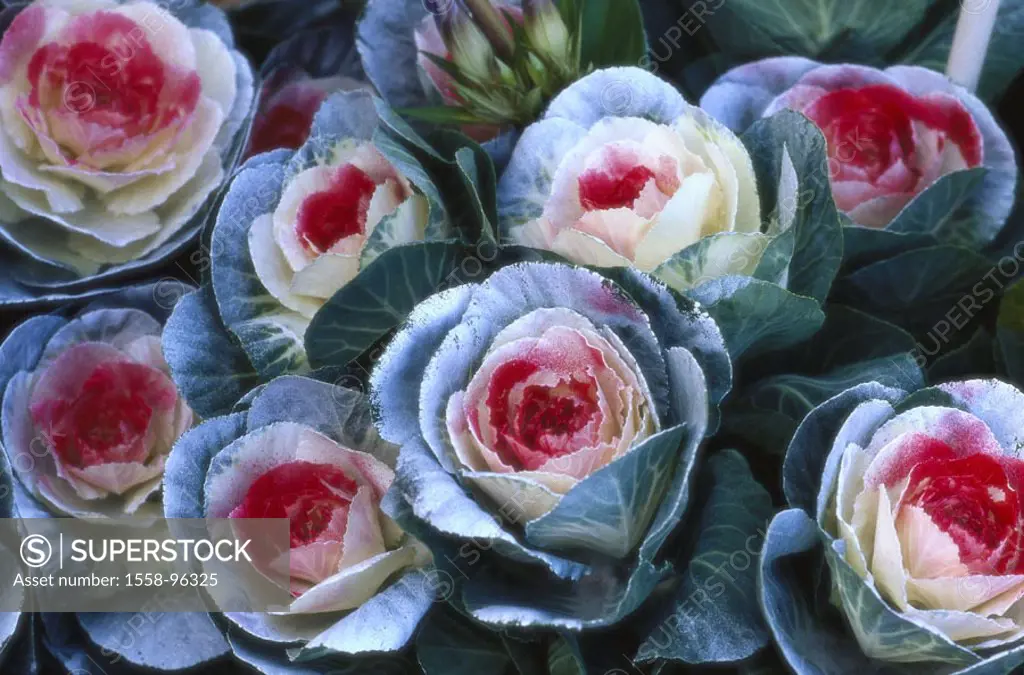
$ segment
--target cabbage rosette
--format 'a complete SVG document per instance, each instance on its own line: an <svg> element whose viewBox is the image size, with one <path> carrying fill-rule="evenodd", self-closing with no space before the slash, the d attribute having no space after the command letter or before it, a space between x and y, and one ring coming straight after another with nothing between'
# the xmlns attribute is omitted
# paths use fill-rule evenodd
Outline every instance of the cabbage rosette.
<svg viewBox="0 0 1024 675"><path fill-rule="evenodd" d="M302 372L308 368L303 338L309 323L330 298L352 281L383 252L406 244L441 238L449 233L448 219L439 195L419 163L392 142L379 142L377 105L384 105L367 91L335 93L326 100L315 117L309 138L298 151L279 150L254 157L245 163L229 187L214 228L211 245L212 283L219 315L232 335L240 342L257 373L266 381L281 374Z"/></svg>
<svg viewBox="0 0 1024 675"><path fill-rule="evenodd" d="M825 65L800 57L775 57L740 66L721 76L700 99L702 108L738 133L759 118L787 108L803 113L823 131L828 143L828 172L837 205L856 226L907 235L927 235L933 239L980 248L999 234L1013 206L1018 172L1014 149L984 102L940 73L917 66L893 66L883 70L857 65Z"/></svg>
<svg viewBox="0 0 1024 675"><path fill-rule="evenodd" d="M525 130L498 185L498 214L503 240L552 251L576 263L606 267L635 267L702 301L717 320L716 303L750 305L736 294L771 294L777 302L794 301L785 290L823 302L841 257L841 229L829 188L815 189L812 181L824 160L824 140L810 124L795 115L779 115L739 136L687 101L670 84L639 68L614 68L597 71L570 86L551 103L543 118Z"/></svg>
<svg viewBox="0 0 1024 675"><path fill-rule="evenodd" d="M161 349L162 327L177 299L189 288L179 282L171 280L129 289L95 302L70 320L57 315L36 316L17 327L0 348L3 365L3 444L20 483L38 504L55 516L93 518L158 515L161 482L167 457L175 441L192 426L195 416L176 388Z"/></svg>
<svg viewBox="0 0 1024 675"><path fill-rule="evenodd" d="M717 405L730 388L732 367L720 331L699 305L674 294L652 278L628 269L599 273L562 264L520 263L499 270L482 283L457 286L426 299L413 312L380 357L370 383L381 436L401 447L389 514L420 528L417 535L432 548L439 567L457 587L451 601L488 625L579 630L614 624L639 607L674 567L664 559L666 541L687 511L701 439L717 422Z"/></svg>
<svg viewBox="0 0 1024 675"><path fill-rule="evenodd" d="M1024 410L1024 393L999 380L953 381L911 394L874 383L858 385L818 406L803 420L790 444L783 468L784 490L791 509L776 516L768 531L761 567L761 598L767 619L786 661L797 673L875 671L922 673L1006 673L1024 663L1024 562L1021 558L1022 437L1017 421ZM832 601L816 600L807 573L823 552L831 579Z"/></svg>
<svg viewBox="0 0 1024 675"><path fill-rule="evenodd" d="M5 11L0 49L0 193L0 235L3 239L1 290L3 304L53 301L89 293L108 280L154 266L189 245L205 221L217 192L237 160L252 106L254 78L247 61L234 49L231 31L222 12L202 3L180 3L168 8L146 1L87 0L40 0Z"/></svg>
<svg viewBox="0 0 1024 675"><path fill-rule="evenodd" d="M158 517L162 512L164 470L173 444L195 423L196 417L178 391L161 350L161 335L170 311L190 288L176 280L166 279L158 283L124 289L92 302L70 318L56 314L35 316L15 328L0 347L0 385L3 389L2 428L3 445L15 476L18 516L25 518L67 517L105 519ZM229 652L227 641L206 613L181 612L157 614L133 631L133 641L125 642L124 626L131 613L92 612L67 615L58 619L70 633L67 637L52 636L56 642L86 640L111 656L154 671L177 671L220 659ZM70 669L78 667L67 651L53 652ZM171 648L178 640L188 640L189 650Z"/></svg>
<svg viewBox="0 0 1024 675"><path fill-rule="evenodd" d="M290 607L274 613L224 612L235 656L262 671L281 672L295 658L311 669L324 656L358 658L400 651L412 637L423 615L435 601L435 590L424 568L431 560L425 549L382 512L381 504L393 481L397 449L377 436L367 399L357 391L295 375L274 380L249 397L247 409L206 421L184 436L173 450L166 470L164 511L168 518L236 518L238 531L244 531L245 518L288 518L290 535L287 589L293 598Z"/></svg>

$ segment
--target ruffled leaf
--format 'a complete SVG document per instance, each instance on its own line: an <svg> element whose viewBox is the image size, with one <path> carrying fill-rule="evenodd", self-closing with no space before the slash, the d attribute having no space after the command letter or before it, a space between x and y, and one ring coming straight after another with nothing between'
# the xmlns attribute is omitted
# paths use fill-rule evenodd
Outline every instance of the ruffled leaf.
<svg viewBox="0 0 1024 675"><path fill-rule="evenodd" d="M219 660L229 654L229 647L221 631L207 613L170 612L148 614L149 619L139 626L136 613L95 612L77 614L78 621L86 636L106 654L117 653L127 664L166 671L184 670ZM126 639L125 630L128 625L132 625L131 640Z"/></svg>

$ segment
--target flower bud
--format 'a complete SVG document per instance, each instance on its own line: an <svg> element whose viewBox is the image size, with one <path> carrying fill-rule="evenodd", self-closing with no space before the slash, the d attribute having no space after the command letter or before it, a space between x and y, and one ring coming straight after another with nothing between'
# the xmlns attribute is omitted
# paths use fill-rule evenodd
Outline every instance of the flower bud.
<svg viewBox="0 0 1024 675"><path fill-rule="evenodd" d="M559 10L551 0L523 0L525 31L530 45L542 56L559 65L568 66L571 59L571 36Z"/></svg>
<svg viewBox="0 0 1024 675"><path fill-rule="evenodd" d="M465 76L473 80L485 83L494 77L497 69L495 51L487 37L456 2L447 13L438 16L439 27L445 43L451 55L451 60Z"/></svg>
<svg viewBox="0 0 1024 675"><path fill-rule="evenodd" d="M514 36L507 22L489 0L462 0L470 11L475 23L486 36L488 40L501 59L509 61L513 58L515 51ZM458 6L456 1L453 7Z"/></svg>

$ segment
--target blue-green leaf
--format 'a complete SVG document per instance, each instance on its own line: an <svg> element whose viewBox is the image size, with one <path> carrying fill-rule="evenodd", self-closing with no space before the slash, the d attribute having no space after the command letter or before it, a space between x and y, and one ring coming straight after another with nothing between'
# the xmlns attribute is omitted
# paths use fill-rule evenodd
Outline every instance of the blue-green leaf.
<svg viewBox="0 0 1024 675"><path fill-rule="evenodd" d="M838 432L853 410L863 402L876 399L894 404L906 396L904 391L883 386L876 383L864 383L847 390L821 404L805 417L797 429L788 449L783 467L783 487L788 503L792 506L802 508L809 513L817 513L818 497L829 453Z"/></svg>
<svg viewBox="0 0 1024 675"><path fill-rule="evenodd" d="M96 612L77 614L78 621L87 637L106 654L118 654L127 664L164 671L177 671L196 667L226 657L230 651L226 639L207 613L171 612L146 614L147 621L138 622L139 613Z"/></svg>
<svg viewBox="0 0 1024 675"><path fill-rule="evenodd" d="M211 242L211 274L218 310L225 324L237 337L257 372L265 379L286 373L303 371L307 366L301 342L305 321L299 314L284 307L263 285L258 276L250 254L250 233L255 220L273 213L281 196L287 174L285 162L289 155L281 150L269 155L260 155L245 166L232 183L218 215Z"/></svg>
<svg viewBox="0 0 1024 675"><path fill-rule="evenodd" d="M843 244L842 227L832 195L829 179L825 139L815 125L798 112L785 111L755 122L741 137L751 156L758 181L763 213L774 219L769 225L769 234L776 230L780 233L768 246L755 276L780 283L792 292L824 302L842 260Z"/></svg>
<svg viewBox="0 0 1024 675"><path fill-rule="evenodd" d="M668 615L640 646L637 658L645 662L664 659L696 664L739 661L752 655L768 642L768 633L757 607L756 574L764 531L773 513L771 495L752 477L748 464L738 452L727 450L710 458L706 476L711 487L694 534L696 543L679 591Z"/></svg>
<svg viewBox="0 0 1024 675"><path fill-rule="evenodd" d="M453 243L433 242L403 246L387 251L330 299L315 317L306 333L306 349L313 367L335 366L344 367L403 321L418 303L440 289L456 270L461 260L462 246Z"/></svg>
<svg viewBox="0 0 1024 675"><path fill-rule="evenodd" d="M163 508L165 518L204 518L203 493L205 479L213 455L244 434L246 418L242 412L213 418L198 425L181 436L175 444L167 460L163 482Z"/></svg>
<svg viewBox="0 0 1024 675"><path fill-rule="evenodd" d="M526 525L527 542L540 548L566 552L596 551L615 558L622 558L632 552L643 537L672 478L679 450L685 435L685 427L679 426L661 432L642 442L622 457L584 479L569 491L552 511Z"/></svg>
<svg viewBox="0 0 1024 675"><path fill-rule="evenodd" d="M689 295L700 302L717 322L724 336L733 360L752 357L758 354L791 346L808 338L822 326L825 316L815 299L797 295L771 283L748 277L725 277L707 283L691 291Z"/></svg>
<svg viewBox="0 0 1024 675"><path fill-rule="evenodd" d="M942 245L907 252L862 268L836 282L834 293L836 301L852 306L905 328L916 336L923 336L936 331L938 339L946 341L954 330L959 330L980 312L982 307L993 298L992 279L999 281L1000 270L977 253L960 247Z"/></svg>
<svg viewBox="0 0 1024 675"><path fill-rule="evenodd" d="M245 353L221 322L211 287L206 286L180 299L165 327L162 342L165 356L179 390L192 409L202 417L209 418L226 412L251 389L259 384L259 376L254 370Z"/></svg>
<svg viewBox="0 0 1024 675"><path fill-rule="evenodd" d="M452 610L439 608L432 612L416 640L416 654L425 675L506 675L513 664L512 659L498 633L490 631L469 618L460 616Z"/></svg>
<svg viewBox="0 0 1024 675"><path fill-rule="evenodd" d="M971 208L971 200L988 172L983 166L947 174L941 177L911 201L889 224L887 230L900 234L927 234L944 243L974 248L990 241L1001 228L1002 224L986 223L981 214Z"/></svg>
<svg viewBox="0 0 1024 675"><path fill-rule="evenodd" d="M797 675L844 675L857 672L875 672L879 664L873 663L863 654L838 611L820 600L819 595L828 595L828 589L817 588L813 580L820 574L823 563L821 539L814 521L801 509L790 509L779 514L773 519L765 537L759 569L759 589L761 606L775 642L784 659ZM903 668L894 664L893 675L901 672Z"/></svg>
<svg viewBox="0 0 1024 675"><path fill-rule="evenodd" d="M1024 384L1024 281L1013 284L1006 290L999 311L997 329L997 339L1004 368L1012 381Z"/></svg>
<svg viewBox="0 0 1024 675"><path fill-rule="evenodd" d="M422 619L437 600L435 590L430 583L424 583L424 572L413 569L307 643L296 653L295 658L300 661L315 660L331 654L359 655L400 651L411 641Z"/></svg>
<svg viewBox="0 0 1024 675"><path fill-rule="evenodd" d="M639 63L646 53L647 47L642 14L637 0L586 0L582 5L580 36L581 40L580 61L585 71L588 67L599 68L618 65L633 65Z"/></svg>

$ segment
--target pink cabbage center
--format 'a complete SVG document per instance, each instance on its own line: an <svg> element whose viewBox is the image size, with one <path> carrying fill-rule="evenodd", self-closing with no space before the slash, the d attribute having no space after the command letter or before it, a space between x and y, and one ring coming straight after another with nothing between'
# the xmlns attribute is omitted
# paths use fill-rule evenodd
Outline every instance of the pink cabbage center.
<svg viewBox="0 0 1024 675"><path fill-rule="evenodd" d="M333 177L327 190L313 193L303 202L298 212L296 233L307 249L316 254L322 254L344 239L354 235L364 234L370 205L377 185L367 173L353 165L348 164L339 168Z"/></svg>
<svg viewBox="0 0 1024 675"><path fill-rule="evenodd" d="M489 383L487 405L491 412L491 421L498 433L499 441L497 451L505 463L516 469L536 470L549 459L564 456L589 445L593 439L586 434L579 434L600 414L596 383L590 379L560 378L553 384L532 384L521 386L541 369L538 365L522 359L514 359L500 365L494 372Z"/></svg>
<svg viewBox="0 0 1024 675"><path fill-rule="evenodd" d="M202 86L198 74L166 63L155 52L145 36L147 31L129 18L112 12L100 11L76 17L61 33L56 41L43 45L34 52L28 64L27 75L31 88L27 101L29 108L55 115L48 120L38 118L30 111L22 110L27 122L39 133L49 136L59 144L71 163L92 154L119 150L128 139L150 136L169 129L180 129L193 116L200 98Z"/></svg>
<svg viewBox="0 0 1024 675"><path fill-rule="evenodd" d="M974 574L1017 574L1024 570L1016 545L1008 545L1021 526L1020 498L1008 475L1023 475L1024 462L1010 457L979 454L958 457L951 447L939 440L927 438L926 459L915 464L909 473L907 487L899 507L913 506L923 510L939 530L950 537L959 550L960 560Z"/></svg>
<svg viewBox="0 0 1024 675"><path fill-rule="evenodd" d="M342 524L347 522L347 515L358 488L357 484L337 466L298 460L278 466L263 474L253 482L241 503L228 516L232 518L268 518L289 519L290 547L295 548L326 539L342 542L344 535L344 526L341 532L328 531L333 519L338 518Z"/></svg>
<svg viewBox="0 0 1024 675"><path fill-rule="evenodd" d="M939 134L939 151L947 140L957 145L968 167L978 166L982 162L980 133L969 111L959 102L945 99L932 101L921 99L893 85L871 85L856 89L846 88L829 92L812 102L803 112L822 129L828 142L829 156L839 161L832 166L832 178L842 178L844 165L851 165L865 172L871 182L880 179L894 162L901 160L914 178L920 178L926 167L921 166L914 123L918 123Z"/></svg>
<svg viewBox="0 0 1024 675"><path fill-rule="evenodd" d="M71 399L47 399L38 402L31 407L32 419L47 437L54 452L62 463L79 468L111 463L140 463L145 461L149 450L145 438L154 413L172 405L176 397L173 387L161 371L143 364L127 362L100 363L84 381L77 396Z"/></svg>
<svg viewBox="0 0 1024 675"><path fill-rule="evenodd" d="M644 163L637 151L614 144L610 144L601 149L599 164L583 171L577 181L581 206L587 212L622 208L633 209L650 185L661 195L661 201L675 194L680 185L676 171L678 163L670 157L663 157L652 167Z"/></svg>

